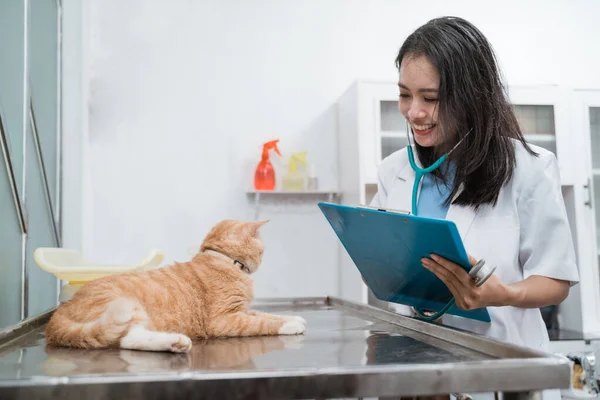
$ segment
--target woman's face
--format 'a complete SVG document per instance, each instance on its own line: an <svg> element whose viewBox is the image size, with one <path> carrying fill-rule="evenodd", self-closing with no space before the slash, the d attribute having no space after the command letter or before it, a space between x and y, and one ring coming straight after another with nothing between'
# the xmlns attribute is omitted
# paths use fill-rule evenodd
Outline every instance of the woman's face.
<svg viewBox="0 0 600 400"><path fill-rule="evenodd" d="M399 87L400 93L399 110L409 123L414 131L415 140L420 146L427 147L437 146L442 142L441 130L438 124L438 107L439 73L426 57L422 56L415 57L405 56L400 66L399 75Z"/></svg>

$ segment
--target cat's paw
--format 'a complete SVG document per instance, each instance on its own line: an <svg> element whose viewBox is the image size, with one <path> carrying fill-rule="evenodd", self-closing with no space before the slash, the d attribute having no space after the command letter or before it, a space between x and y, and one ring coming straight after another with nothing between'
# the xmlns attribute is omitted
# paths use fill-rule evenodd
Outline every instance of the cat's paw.
<svg viewBox="0 0 600 400"><path fill-rule="evenodd" d="M295 320L301 323L305 326L307 325L307 321L303 318L299 316L292 316L291 319L294 320Z"/></svg>
<svg viewBox="0 0 600 400"><path fill-rule="evenodd" d="M302 334L305 332L306 328L304 324L297 320L289 320L291 321L286 321L280 328L278 333L281 335L293 335Z"/></svg>
<svg viewBox="0 0 600 400"><path fill-rule="evenodd" d="M178 334L176 334L174 339L170 346L170 351L177 353L184 353L189 351L192 347L192 342L190 338L184 335Z"/></svg>
<svg viewBox="0 0 600 400"><path fill-rule="evenodd" d="M299 322L305 326L307 325L307 321L303 318L299 316L285 316L283 317L285 321L295 321Z"/></svg>

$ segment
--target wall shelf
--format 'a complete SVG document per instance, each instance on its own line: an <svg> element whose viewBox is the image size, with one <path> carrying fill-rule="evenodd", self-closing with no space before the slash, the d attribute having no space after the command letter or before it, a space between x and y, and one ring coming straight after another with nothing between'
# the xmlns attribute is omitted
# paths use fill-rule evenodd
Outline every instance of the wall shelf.
<svg viewBox="0 0 600 400"><path fill-rule="evenodd" d="M256 190L249 190L245 193L250 197L254 197L255 215L254 219L258 220L260 212L261 200L264 198L273 198L306 197L316 196L321 197L325 197L329 203L339 200L340 194L338 191L328 190L306 191L290 191L276 190L272 191Z"/></svg>

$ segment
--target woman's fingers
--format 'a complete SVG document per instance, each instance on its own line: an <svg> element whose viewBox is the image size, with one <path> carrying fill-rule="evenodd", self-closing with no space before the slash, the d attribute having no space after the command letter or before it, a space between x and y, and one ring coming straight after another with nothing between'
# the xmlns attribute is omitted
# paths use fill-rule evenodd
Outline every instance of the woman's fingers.
<svg viewBox="0 0 600 400"><path fill-rule="evenodd" d="M436 275L448 288L454 297L456 304L460 309L467 310L471 310L481 306L481 291L473 283L471 279L465 271L459 266L445 259L435 256L440 262L425 258L422 260L424 267L428 269Z"/></svg>
<svg viewBox="0 0 600 400"><path fill-rule="evenodd" d="M472 279L464 269L458 265L448 260L443 258L436 255L431 255L431 258L438 264L454 275L454 276L460 284L466 288L470 288L472 285Z"/></svg>
<svg viewBox="0 0 600 400"><path fill-rule="evenodd" d="M457 300L460 296L460 283L457 286L456 277L446 269L434 261L426 258L422 259L422 265L427 269L436 275L448 288Z"/></svg>

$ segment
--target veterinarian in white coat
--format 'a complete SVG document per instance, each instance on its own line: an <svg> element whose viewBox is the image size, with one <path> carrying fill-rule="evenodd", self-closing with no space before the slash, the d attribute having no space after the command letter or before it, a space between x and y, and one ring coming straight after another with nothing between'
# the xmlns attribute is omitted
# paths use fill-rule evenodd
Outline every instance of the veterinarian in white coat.
<svg viewBox="0 0 600 400"><path fill-rule="evenodd" d="M405 118L416 143L412 147L416 168L429 167L444 155L448 156L435 171L424 176L418 188L417 215L447 219L455 222L472 261L482 259L497 268L493 276L480 287L460 268L447 260L431 258L423 260L423 266L440 278L455 296L457 307L465 309L488 307L492 323L488 323L447 315L442 316L442 323L514 344L544 351L548 348L549 339L539 308L560 303L567 297L570 287L578 281L573 244L561 192L557 161L553 154L541 148L525 144L512 109L502 88L492 50L485 38L473 25L459 18L439 18L421 27L404 42L396 61L399 71L399 110ZM378 171L378 189L371 206L411 211L413 186L416 174L409 161L409 149L405 148L384 159ZM543 398L560 399L559 391L546 391Z"/></svg>

